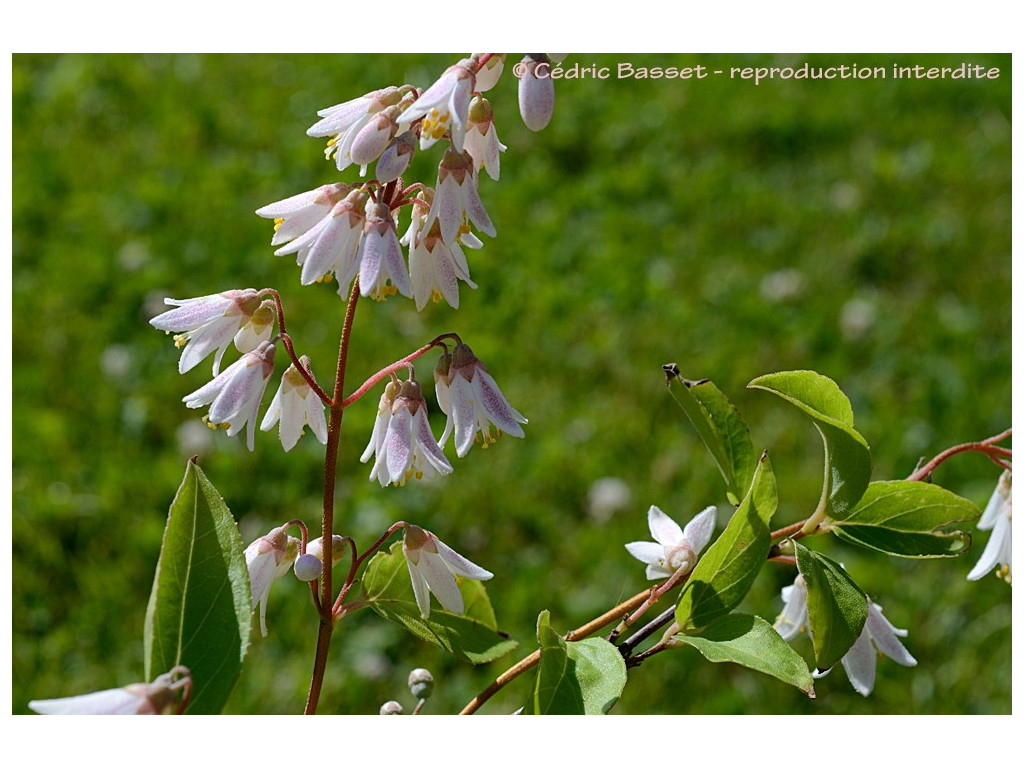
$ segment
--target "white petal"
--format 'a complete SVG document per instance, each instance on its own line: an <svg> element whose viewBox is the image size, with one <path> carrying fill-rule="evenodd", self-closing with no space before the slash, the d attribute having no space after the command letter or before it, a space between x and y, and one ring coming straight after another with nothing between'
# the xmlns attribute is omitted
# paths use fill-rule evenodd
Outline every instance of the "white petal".
<svg viewBox="0 0 1024 768"><path fill-rule="evenodd" d="M423 455L432 466L441 474L449 474L454 470L441 450L430 429L425 407L421 407L413 417L412 427L416 441L423 451Z"/></svg>
<svg viewBox="0 0 1024 768"><path fill-rule="evenodd" d="M906 636L907 630L897 630L883 615L880 607L869 601L866 628L878 649L887 656L901 665L909 667L916 666L917 662L914 658L898 640L897 635Z"/></svg>
<svg viewBox="0 0 1024 768"><path fill-rule="evenodd" d="M140 709L149 704L146 698L131 693L123 688L118 688L70 697L29 702L29 708L40 714L49 715L132 715L140 713Z"/></svg>
<svg viewBox="0 0 1024 768"><path fill-rule="evenodd" d="M296 445L302 433L302 429L305 424L305 403L303 399L298 393L298 389L294 389L282 400L282 411L280 433L280 438L285 451L287 452Z"/></svg>
<svg viewBox="0 0 1024 768"><path fill-rule="evenodd" d="M464 577L482 581L491 579L493 574L468 560L439 540L435 539L434 544L441 558L452 572Z"/></svg>
<svg viewBox="0 0 1024 768"><path fill-rule="evenodd" d="M401 482L411 465L413 455L412 442L412 431L411 414L407 408L399 408L391 417L385 438L386 454L386 466L392 482Z"/></svg>
<svg viewBox="0 0 1024 768"><path fill-rule="evenodd" d="M346 211L339 216L328 216L326 225L321 228L304 261L300 279L302 285L310 285L325 275L335 263L343 245L350 231L348 215Z"/></svg>
<svg viewBox="0 0 1024 768"><path fill-rule="evenodd" d="M475 409L472 384L460 375L455 375L449 387L449 394L452 417L454 423L455 441L457 455L461 458L465 456L472 446L477 429L475 418Z"/></svg>
<svg viewBox="0 0 1024 768"><path fill-rule="evenodd" d="M475 372L472 384L477 401L494 424L506 433L518 437L524 437L524 432L520 424L527 423L527 419L512 407L488 372L478 367Z"/></svg>
<svg viewBox="0 0 1024 768"><path fill-rule="evenodd" d="M324 404L314 392L310 392L306 399L305 408L306 413L305 420L321 444L327 444L328 430Z"/></svg>
<svg viewBox="0 0 1024 768"><path fill-rule="evenodd" d="M654 565L663 568L663 564L665 559L665 549L662 545L651 542L633 542L625 544L625 549L635 558L649 565Z"/></svg>
<svg viewBox="0 0 1024 768"><path fill-rule="evenodd" d="M423 551L420 556L419 568L427 582L430 590L434 593L445 610L452 613L461 614L464 610L464 602L453 575L439 554Z"/></svg>
<svg viewBox="0 0 1024 768"><path fill-rule="evenodd" d="M294 213L313 204L320 193L320 188L301 193L267 205L262 207L255 212L258 216L271 219L278 218L285 218Z"/></svg>
<svg viewBox="0 0 1024 768"><path fill-rule="evenodd" d="M717 519L717 511L715 506L709 506L690 521L683 530L683 538L688 541L694 552L699 554L708 543L715 530Z"/></svg>
<svg viewBox="0 0 1024 768"><path fill-rule="evenodd" d="M854 689L863 696L868 696L873 689L876 673L876 655L869 638L866 628L842 660L842 664Z"/></svg>
<svg viewBox="0 0 1024 768"><path fill-rule="evenodd" d="M683 532L679 525L656 506L652 505L648 513L648 519L649 527L653 537L657 542L665 547L672 547L680 543L683 537Z"/></svg>
<svg viewBox="0 0 1024 768"><path fill-rule="evenodd" d="M277 390L259 428L263 431L269 431L280 420L281 414L281 408L282 392L284 388L284 379Z"/></svg>
<svg viewBox="0 0 1024 768"><path fill-rule="evenodd" d="M429 617L430 609L429 589L425 578L421 572L418 565L414 565L407 557L407 564L415 598L420 611L421 617L425 619Z"/></svg>
<svg viewBox="0 0 1024 768"><path fill-rule="evenodd" d="M999 563L1010 565L1011 553L1011 523L1009 518L1004 515L996 524L979 560L967 576L967 580L978 580L987 574Z"/></svg>
<svg viewBox="0 0 1024 768"><path fill-rule="evenodd" d="M493 237L496 236L496 230L481 202L477 191L475 179L467 173L462 185L464 203L467 214L471 222L481 231Z"/></svg>

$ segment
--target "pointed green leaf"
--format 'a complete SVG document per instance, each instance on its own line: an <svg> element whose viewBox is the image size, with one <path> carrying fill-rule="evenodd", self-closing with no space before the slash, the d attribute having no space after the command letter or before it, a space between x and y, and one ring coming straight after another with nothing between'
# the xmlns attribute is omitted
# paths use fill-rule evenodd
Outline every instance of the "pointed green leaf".
<svg viewBox="0 0 1024 768"><path fill-rule="evenodd" d="M705 626L717 618L730 612L737 606L749 590L766 558L771 545L769 523L777 505L776 482L766 453L760 460L747 496L734 513L723 533L703 555L690 575L676 609L676 620L682 628Z"/></svg>
<svg viewBox="0 0 1024 768"><path fill-rule="evenodd" d="M252 602L248 573L241 539L236 523L221 496L193 459L188 462L184 478L171 506L146 616L144 635L145 677L150 680L177 665L184 665L191 670L193 688L187 714L215 714L220 712L237 680L248 645L251 630Z"/></svg>
<svg viewBox="0 0 1024 768"><path fill-rule="evenodd" d="M867 548L902 557L931 557L962 555L970 547L970 535L964 532L942 530L955 523L975 520L981 512L974 503L936 485L916 481L896 480L871 483L853 512L844 519L833 524L832 530L840 538Z"/></svg>
<svg viewBox="0 0 1024 768"><path fill-rule="evenodd" d="M808 594L808 622L811 634L817 668L823 670L831 668L847 653L862 632L867 616L866 596L840 565L826 557L808 549L795 541L798 570L806 582Z"/></svg>
<svg viewBox="0 0 1024 768"><path fill-rule="evenodd" d="M748 387L772 392L796 406L811 417L823 440L825 452L824 483L819 509L832 520L842 520L852 511L868 486L871 472L870 450L866 441L853 427L853 414L849 400L834 381L813 371L793 371L764 375L750 382Z"/></svg>
<svg viewBox="0 0 1024 768"><path fill-rule="evenodd" d="M465 613L461 615L446 612L436 604L431 607L429 618L423 620L415 600L405 558L400 543L394 543L388 553L379 552L370 561L364 574L361 599L367 602L381 616L403 627L417 637L441 648L462 660L474 664L488 663L513 650L518 644L497 628L495 617L484 586L481 582L456 576L456 581L464 599Z"/></svg>
<svg viewBox="0 0 1024 768"><path fill-rule="evenodd" d="M669 392L686 414L715 461L725 481L730 502L737 505L748 490L752 481L758 458L750 437L749 430L734 406L710 380L690 381L677 375L669 379Z"/></svg>
<svg viewBox="0 0 1024 768"><path fill-rule="evenodd" d="M718 618L700 630L698 634L677 634L674 639L694 647L711 662L732 662L772 676L803 691L810 697L814 698L813 679L805 662L773 628L768 622L757 616L734 613Z"/></svg>
<svg viewBox="0 0 1024 768"><path fill-rule="evenodd" d="M541 653L531 702L523 711L532 714L606 714L617 701L626 683L626 669L624 661L618 649L602 638L591 638L567 643L550 625L550 613L545 610L538 617L537 635Z"/></svg>

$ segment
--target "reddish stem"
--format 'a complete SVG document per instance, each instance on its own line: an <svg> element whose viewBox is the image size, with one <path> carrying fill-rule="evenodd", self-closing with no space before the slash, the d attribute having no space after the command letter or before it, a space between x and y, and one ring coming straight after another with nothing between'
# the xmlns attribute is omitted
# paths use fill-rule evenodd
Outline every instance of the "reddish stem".
<svg viewBox="0 0 1024 768"><path fill-rule="evenodd" d="M302 365L296 353L291 339L286 330L283 305L279 293L274 289L267 289L260 290L260 295L267 294L272 295L275 301L278 321L279 335L293 365L300 373L312 389L326 406L331 406L331 400L319 386L309 371Z"/></svg>
<svg viewBox="0 0 1024 768"><path fill-rule="evenodd" d="M378 383L395 372L405 367L414 360L421 356L431 349L440 346L444 346L443 340L449 338L455 339L457 343L461 343L461 339L453 332L440 335L430 342L409 355L380 370L368 379L354 392L341 402L341 408L347 407L359 399Z"/></svg>
<svg viewBox="0 0 1024 768"><path fill-rule="evenodd" d="M939 454L926 464L915 470L907 479L911 481L922 481L932 474L937 467L956 454L972 451L984 453L995 463L1006 469L1012 468L1007 462L1002 461L1000 457L1012 458L1012 450L1000 447L994 444L1012 436L1012 429L1008 429L999 434L982 441L966 443L949 448Z"/></svg>
<svg viewBox="0 0 1024 768"><path fill-rule="evenodd" d="M331 399L325 462L323 500L322 534L324 543L332 542L334 509L335 484L340 434L344 405L338 397L343 390L352 327L359 296L359 279L355 278L348 302L339 347L339 355L334 387ZM308 697L305 710L306 715L315 713L323 681L334 623L333 610L332 559L329 555L329 551L326 547L320 582L320 618L316 652Z"/></svg>

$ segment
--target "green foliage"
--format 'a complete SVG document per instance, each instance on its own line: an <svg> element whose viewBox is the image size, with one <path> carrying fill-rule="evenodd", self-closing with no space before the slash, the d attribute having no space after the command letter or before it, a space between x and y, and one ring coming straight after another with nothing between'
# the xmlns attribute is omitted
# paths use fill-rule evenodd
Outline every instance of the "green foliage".
<svg viewBox="0 0 1024 768"><path fill-rule="evenodd" d="M758 461L748 428L733 405L710 380L691 381L676 375L670 377L668 383L671 395L684 411L713 457L726 483L728 496L731 503L738 505L750 487Z"/></svg>
<svg viewBox="0 0 1024 768"><path fill-rule="evenodd" d="M699 630L699 634L688 632L675 634L675 641L695 647L710 662L731 662L770 675L798 688L810 697L814 697L813 679L804 661L767 621L757 616L734 613L716 619Z"/></svg>
<svg viewBox="0 0 1024 768"><path fill-rule="evenodd" d="M959 530L948 532L941 530L955 523L973 521L981 514L975 504L939 486L921 482L896 480L871 483L853 512L832 526L833 532L843 540L884 553L904 557L936 557L961 555L969 548L971 540L970 534Z"/></svg>
<svg viewBox="0 0 1024 768"><path fill-rule="evenodd" d="M236 683L249 643L252 618L252 602L249 578L240 535L232 514L219 493L193 459L187 463L184 478L171 505L146 616L144 641L145 651L145 676L148 681L178 665L189 667L193 683L192 695L187 709L187 714L215 714L220 712Z"/></svg>
<svg viewBox="0 0 1024 768"><path fill-rule="evenodd" d="M839 564L795 541L798 570L806 582L807 592L808 623L812 638L817 669L824 670L831 668L843 657L860 635L867 617L867 607L865 594Z"/></svg>
<svg viewBox="0 0 1024 768"><path fill-rule="evenodd" d="M676 609L676 620L683 629L704 626L734 609L746 595L761 569L770 548L770 535L769 522L777 507L777 492L775 478L766 453L759 460L748 494L734 513L724 532L701 557L690 575Z"/></svg>
<svg viewBox="0 0 1024 768"><path fill-rule="evenodd" d="M478 581L456 577L457 584L464 600L465 614L460 616L432 606L429 618L422 618L413 593L406 562L400 543L394 543L388 553L379 552L370 561L366 568L361 599L383 617L403 627L420 639L440 647L460 660L475 664L490 662L513 650L518 643L498 629L494 613L483 584Z"/></svg>
<svg viewBox="0 0 1024 768"><path fill-rule="evenodd" d="M853 412L848 398L832 380L813 371L792 371L760 376L749 383L748 387L772 392L791 403L811 417L823 440L825 452L824 483L818 509L832 519L841 520L852 510L868 485L871 474L871 457L867 442L853 427Z"/></svg>
<svg viewBox="0 0 1024 768"><path fill-rule="evenodd" d="M540 655L531 698L523 710L524 714L544 715L587 714L606 714L617 702L625 686L627 677L625 663L617 648L602 638L589 638L579 641L567 642L550 625L550 612L545 609L537 618L537 633Z"/></svg>

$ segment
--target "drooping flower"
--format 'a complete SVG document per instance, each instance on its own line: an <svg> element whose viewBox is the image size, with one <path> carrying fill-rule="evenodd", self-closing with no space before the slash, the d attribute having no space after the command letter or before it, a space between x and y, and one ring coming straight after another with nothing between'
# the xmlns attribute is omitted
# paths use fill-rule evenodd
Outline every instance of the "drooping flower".
<svg viewBox="0 0 1024 768"><path fill-rule="evenodd" d="M451 307L458 309L459 303L458 280L461 279L474 289L477 285L469 278L468 263L457 239L447 246L441 237L439 221L435 220L429 232L422 230L426 215L421 206L414 206L410 226L400 242L409 247L409 268L417 309L422 310L430 299L438 301L443 297ZM433 202L433 190L426 188L417 196L428 206Z"/></svg>
<svg viewBox="0 0 1024 768"><path fill-rule="evenodd" d="M380 301L397 292L407 297L412 297L412 287L403 257L394 219L387 204L370 202L367 206L367 214L362 237L356 257L359 273L360 295Z"/></svg>
<svg viewBox="0 0 1024 768"><path fill-rule="evenodd" d="M421 615L425 620L430 615L430 592L436 595L443 608L449 612L459 614L464 612L464 602L454 576L483 581L492 578L493 574L463 557L439 540L435 534L413 525L407 525L404 532L403 547L415 597Z"/></svg>
<svg viewBox="0 0 1024 768"><path fill-rule="evenodd" d="M696 564L699 554L709 542L716 526L716 507L709 506L691 520L684 529L653 504L648 510L648 524L655 542L632 542L624 546L633 557L647 564L646 573L648 579L666 579L681 570L683 574L688 573Z"/></svg>
<svg viewBox="0 0 1024 768"><path fill-rule="evenodd" d="M280 439L286 452L295 446L303 432L303 428L308 424L316 437L324 445L327 441L327 425L323 403L293 363L284 373L279 387L261 423L261 431L268 431L280 421ZM300 362L308 373L312 376L309 360L307 356L301 356Z"/></svg>
<svg viewBox="0 0 1024 768"><path fill-rule="evenodd" d="M469 153L476 169L483 168L493 180L498 180L500 173L500 153L507 149L499 140L494 123L494 114L488 100L479 95L474 97L470 104L468 125L465 140L465 151Z"/></svg>
<svg viewBox="0 0 1024 768"><path fill-rule="evenodd" d="M493 54L484 64L479 66L476 73L475 91L482 93L494 87L501 75L507 54L502 53L500 54ZM479 54L474 54L474 58L479 57Z"/></svg>
<svg viewBox="0 0 1024 768"><path fill-rule="evenodd" d="M249 352L257 348L261 342L269 341L277 318L275 302L270 299L265 299L247 323L238 330L233 339L235 347L242 353Z"/></svg>
<svg viewBox="0 0 1024 768"><path fill-rule="evenodd" d="M451 141L457 151L462 152L470 97L475 88L476 59L472 57L461 60L447 69L437 81L414 101L398 118L399 132L409 130L414 122L422 118L420 133L420 149L427 149L450 131Z"/></svg>
<svg viewBox="0 0 1024 768"><path fill-rule="evenodd" d="M467 152L454 150L449 147L439 165L438 180L434 200L424 225L424 230L429 232L435 220L440 220L442 241L452 244L458 238L469 220L481 231L493 237L496 231L479 197L473 160Z"/></svg>
<svg viewBox="0 0 1024 768"><path fill-rule="evenodd" d="M427 417L427 409L418 382L410 380L401 383L399 390L392 403L390 417L387 421L384 436L378 441L377 424L369 445L363 455L364 462L375 452L376 458L370 474L370 480L376 479L383 487L390 483L402 485L411 477L418 479L450 474L453 469L432 434ZM382 397L381 408L386 404Z"/></svg>
<svg viewBox="0 0 1024 768"><path fill-rule="evenodd" d="M513 408L485 367L467 345L459 343L450 355L444 354L435 369L435 389L441 410L449 416L441 441L442 446L454 433L457 456L461 458L467 454L479 433L484 447L494 442L501 431L516 437L526 436L521 426L529 421ZM492 424L497 434L491 431Z"/></svg>
<svg viewBox="0 0 1024 768"><path fill-rule="evenodd" d="M378 411L370 439L360 458L361 463L365 463L370 459L381 452L391 417L395 401L401 390L401 384L395 380L389 380L380 398Z"/></svg>
<svg viewBox="0 0 1024 768"><path fill-rule="evenodd" d="M251 589L253 610L259 607L261 635L267 637L267 630L265 615L269 594L274 581L288 572L297 557L299 549L299 540L286 535L287 525L273 529L267 534L255 540L247 546L244 553L249 575Z"/></svg>
<svg viewBox="0 0 1024 768"><path fill-rule="evenodd" d="M884 654L899 664L909 667L916 666L917 662L897 638L908 636L908 631L894 627L884 616L880 605L867 598L867 616L862 633L840 661L854 689L863 696L868 696L873 689L876 675L876 665L878 654ZM810 632L807 616L807 585L802 576L798 575L793 584L782 589L784 609L773 626L786 641L790 641L804 631ZM824 677L830 670L813 672L816 678Z"/></svg>
<svg viewBox="0 0 1024 768"><path fill-rule="evenodd" d="M356 257L364 226L369 195L360 188L353 188L345 183L324 186L263 207L256 211L257 215L277 220L273 244L288 243L274 252L279 256L295 253L297 264L302 265L301 284L307 285L322 279L326 275L333 272L338 280L340 292L346 291L357 270L358 264Z"/></svg>
<svg viewBox="0 0 1024 768"><path fill-rule="evenodd" d="M416 146L416 139L414 131L408 130L394 137L382 153L377 163L376 169L376 177L379 182L385 184L395 180L406 170L415 152Z"/></svg>
<svg viewBox="0 0 1024 768"><path fill-rule="evenodd" d="M377 113L400 102L404 94L410 90L409 86L396 87L392 86L369 93L358 98L318 111L321 119L307 130L307 135L314 137L331 137L324 154L328 158L334 156L336 166L339 171L343 170L354 162L351 154L353 145L358 135Z"/></svg>
<svg viewBox="0 0 1024 768"><path fill-rule="evenodd" d="M207 422L212 426L225 426L228 436L234 436L248 423L247 442L249 450L254 450L254 429L260 403L274 366L275 345L269 342L262 342L256 350L247 353L204 386L182 398L188 408L195 408L211 405Z"/></svg>
<svg viewBox="0 0 1024 768"><path fill-rule="evenodd" d="M188 668L178 665L170 671L160 675L151 683L134 683L123 687L63 698L30 701L28 705L35 712L46 715L156 715L180 713L184 701L179 698L180 692L190 690L191 678Z"/></svg>
<svg viewBox="0 0 1024 768"><path fill-rule="evenodd" d="M1010 584L1012 575L1012 473L1007 469L1002 474L977 525L978 530L992 530L992 533L977 563L967 576L968 580L979 580L999 564L998 575Z"/></svg>
<svg viewBox="0 0 1024 768"><path fill-rule="evenodd" d="M236 335L252 318L262 304L256 289L231 290L218 294L183 300L166 298L164 303L178 307L152 318L149 323L157 329L178 334L174 338L177 347L185 346L179 361L179 372L184 374L216 350L212 374L218 375L222 356Z"/></svg>
<svg viewBox="0 0 1024 768"><path fill-rule="evenodd" d="M518 91L520 112L525 125L532 131L540 131L548 124L553 114L554 102L554 83L550 76L550 58L545 54L526 54L521 63L523 70L519 78Z"/></svg>

